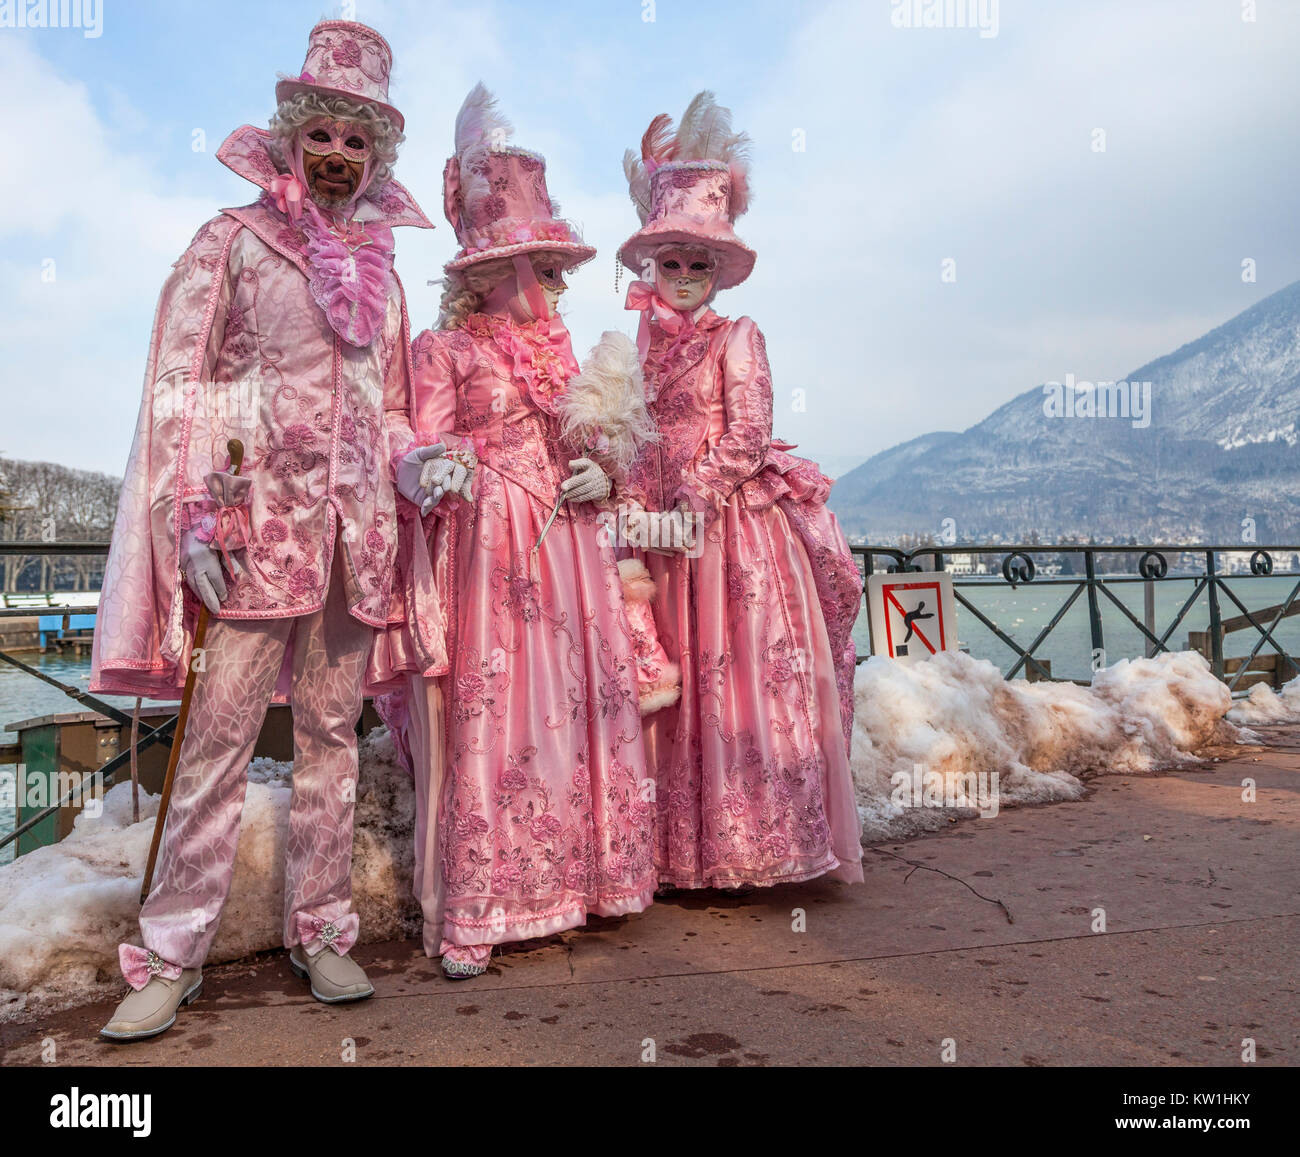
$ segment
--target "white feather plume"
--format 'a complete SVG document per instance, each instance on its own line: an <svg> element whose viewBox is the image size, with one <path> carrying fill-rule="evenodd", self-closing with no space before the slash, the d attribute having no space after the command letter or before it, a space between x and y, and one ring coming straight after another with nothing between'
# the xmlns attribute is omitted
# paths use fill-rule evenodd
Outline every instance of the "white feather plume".
<svg viewBox="0 0 1300 1157"><path fill-rule="evenodd" d="M484 146L499 145L513 135L513 126L500 112L496 100L480 80L467 96L457 116L455 124L455 150L457 155L462 157L469 151Z"/></svg>
<svg viewBox="0 0 1300 1157"><path fill-rule="evenodd" d="M650 175L657 166L668 162L717 161L729 165L731 181L730 213L734 219L747 210L750 197L749 182L751 139L746 133L733 131L731 110L717 103L713 93L705 89L693 98L675 131L670 117L661 113L652 121L643 138L640 158L631 149L625 153L624 166L631 197L644 224L650 212Z"/></svg>
<svg viewBox="0 0 1300 1157"><path fill-rule="evenodd" d="M644 387L637 347L627 336L617 331L605 331L584 362L579 374L569 380L559 402L562 435L573 446L590 449L602 435L608 440L608 449L591 454L618 478L623 480L643 444L658 441L658 433L645 404Z"/></svg>
<svg viewBox="0 0 1300 1157"><path fill-rule="evenodd" d="M739 161L748 163L751 143L748 134L733 132L730 109L718 104L713 93L707 90L699 93L694 97L683 116L677 132L677 141L674 159L678 161L707 160L722 161L730 164Z"/></svg>
<svg viewBox="0 0 1300 1157"><path fill-rule="evenodd" d="M643 160L634 150L628 149L624 155L624 171L628 181L630 196L636 208L640 221L644 225L649 218L651 207L651 196L649 176Z"/></svg>

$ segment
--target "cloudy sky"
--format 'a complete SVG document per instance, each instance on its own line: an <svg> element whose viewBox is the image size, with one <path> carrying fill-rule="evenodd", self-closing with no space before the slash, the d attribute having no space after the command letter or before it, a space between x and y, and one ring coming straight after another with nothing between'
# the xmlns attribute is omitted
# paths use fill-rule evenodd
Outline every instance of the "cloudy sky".
<svg viewBox="0 0 1300 1157"><path fill-rule="evenodd" d="M1045 380L1119 378L1300 277L1300 2L1280 0L1000 0L995 37L970 28L897 28L893 0L656 0L473 0L356 0L345 13L379 27L397 50L393 100L406 113L408 140L396 171L441 228L398 233L398 257L417 327L433 321L438 289L426 285L456 247L441 214L441 175L459 102L479 78L496 92L521 144L547 154L552 192L601 254L576 275L565 306L580 356L605 328L635 328L614 290L614 249L636 225L621 174L621 155L658 111L679 115L695 91L711 87L754 139L754 205L737 230L760 254L754 276L717 300L720 313L752 315L768 335L776 388L776 431L838 474L885 447L935 429L964 429L1014 395ZM0 188L0 454L120 473L129 447L156 292L197 227L221 207L252 201L253 188L215 162L216 147L237 124L267 122L276 74L300 70L311 23L341 10L318 1L103 0L102 34L0 27L0 100L7 111ZM1243 260L1256 262L1257 281L1243 282Z"/></svg>

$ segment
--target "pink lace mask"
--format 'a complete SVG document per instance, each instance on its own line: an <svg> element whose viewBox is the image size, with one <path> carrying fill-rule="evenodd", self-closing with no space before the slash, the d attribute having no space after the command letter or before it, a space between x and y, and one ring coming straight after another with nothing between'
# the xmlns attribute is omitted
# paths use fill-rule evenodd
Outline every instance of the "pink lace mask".
<svg viewBox="0 0 1300 1157"><path fill-rule="evenodd" d="M562 292L568 289L567 283L564 279L562 266L558 262L553 265L534 269L538 283L542 288Z"/></svg>
<svg viewBox="0 0 1300 1157"><path fill-rule="evenodd" d="M354 122L336 121L322 117L310 122L299 131L298 139L303 151L315 156L327 156L338 153L351 161L364 164L370 161L373 155L373 138L364 127ZM312 134L326 134L329 140L314 140Z"/></svg>
<svg viewBox="0 0 1300 1157"><path fill-rule="evenodd" d="M317 129L313 126L326 126L340 124L346 127L347 122L330 122L322 119L305 126L293 143L291 162L293 175L300 184L304 193L310 188L306 175L305 156L309 154L319 156L328 156L338 152L347 158L350 154L332 146L339 141L333 135L329 146L325 142L307 141L306 134ZM350 213L354 210L368 188L374 167L373 156L369 156L363 163L362 176L344 212ZM346 139L350 139L353 134L348 132ZM332 133L332 129L327 127L325 131ZM309 143L313 148L305 148ZM364 135L358 131L357 136ZM353 154L358 150L350 150ZM354 160L359 158L349 157Z"/></svg>
<svg viewBox="0 0 1300 1157"><path fill-rule="evenodd" d="M660 277L670 280L684 278L693 282L711 281L717 270L717 260L707 250L699 249L665 248L655 255L656 268Z"/></svg>

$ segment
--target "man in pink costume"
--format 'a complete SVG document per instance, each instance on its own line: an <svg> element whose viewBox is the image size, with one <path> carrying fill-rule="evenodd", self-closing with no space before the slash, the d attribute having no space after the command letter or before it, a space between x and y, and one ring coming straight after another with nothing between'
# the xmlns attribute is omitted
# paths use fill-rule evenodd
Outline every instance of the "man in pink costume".
<svg viewBox="0 0 1300 1157"><path fill-rule="evenodd" d="M419 334L412 351L417 438L444 443L457 467L434 490L443 494L409 565L440 590L450 667L437 684L417 677L409 690L409 719L405 727L417 785L417 885L424 912L424 944L449 976L463 978L483 973L493 945L553 934L584 923L588 916L636 913L650 904L654 889L652 789L645 772L634 656L616 561L597 516L611 484L586 447L563 444L558 405L577 368L566 327L556 312L565 272L595 255L556 213L547 191L543 157L505 143L512 131L481 84L470 93L456 121L456 151L444 171L446 213L463 247L448 267L440 329ZM413 630L431 629L427 650L436 650L436 626L413 618ZM539 547L538 540L562 494L565 500Z"/></svg>
<svg viewBox="0 0 1300 1157"><path fill-rule="evenodd" d="M624 497L679 521L688 532L659 538L694 548L646 553L645 560L658 589L653 608L661 642L682 671L681 701L647 719L647 753L658 802L657 862L660 882L668 887L741 889L805 880L828 872L847 881L862 880L860 831L849 764L854 653L851 631L861 598L861 578L833 515L824 507L831 481L772 436L773 391L763 337L751 318L727 320L709 308L715 293L745 280L756 256L735 234L732 221L747 208L747 137L731 130L729 112L704 92L695 98L676 132L668 115L657 116L643 138L641 156L628 152L624 164L643 225L620 249L621 262L645 278L629 287L627 308L642 312L639 339L648 404L661 438L641 451Z"/></svg>
<svg viewBox="0 0 1300 1157"><path fill-rule="evenodd" d="M217 159L264 191L254 204L225 210L202 227L165 284L157 310L140 415L117 515L94 643L93 690L176 699L192 662L197 676L155 881L139 917L143 946L121 945L121 965L132 990L101 1034L115 1041L157 1035L195 998L232 878L250 755L273 694L292 696L295 755L285 874L284 938L294 972L310 980L313 996L331 1003L362 999L374 990L347 953L359 931L350 886L357 723L374 634L403 613L394 589L395 485L417 503L428 498L419 478L440 447L413 448L405 293L393 269L393 226L433 227L392 175L404 119L387 101L392 49L375 30L352 22L326 21L313 28L302 73L280 81L271 132L243 125L224 142ZM202 653L191 648L200 598L212 615ZM232 437L247 449L241 474L234 476L225 450Z"/></svg>

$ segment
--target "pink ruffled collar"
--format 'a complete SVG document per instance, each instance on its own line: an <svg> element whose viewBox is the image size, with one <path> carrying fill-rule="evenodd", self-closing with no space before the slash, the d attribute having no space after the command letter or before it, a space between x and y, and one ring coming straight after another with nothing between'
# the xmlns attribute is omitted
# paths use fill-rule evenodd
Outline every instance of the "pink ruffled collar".
<svg viewBox="0 0 1300 1157"><path fill-rule="evenodd" d="M473 313L465 320L463 327L471 336L490 339L496 347L511 360L515 378L524 383L533 402L543 411L553 416L557 413L559 399L569 379L580 369L572 352L569 332L559 316L522 325L504 314Z"/></svg>

